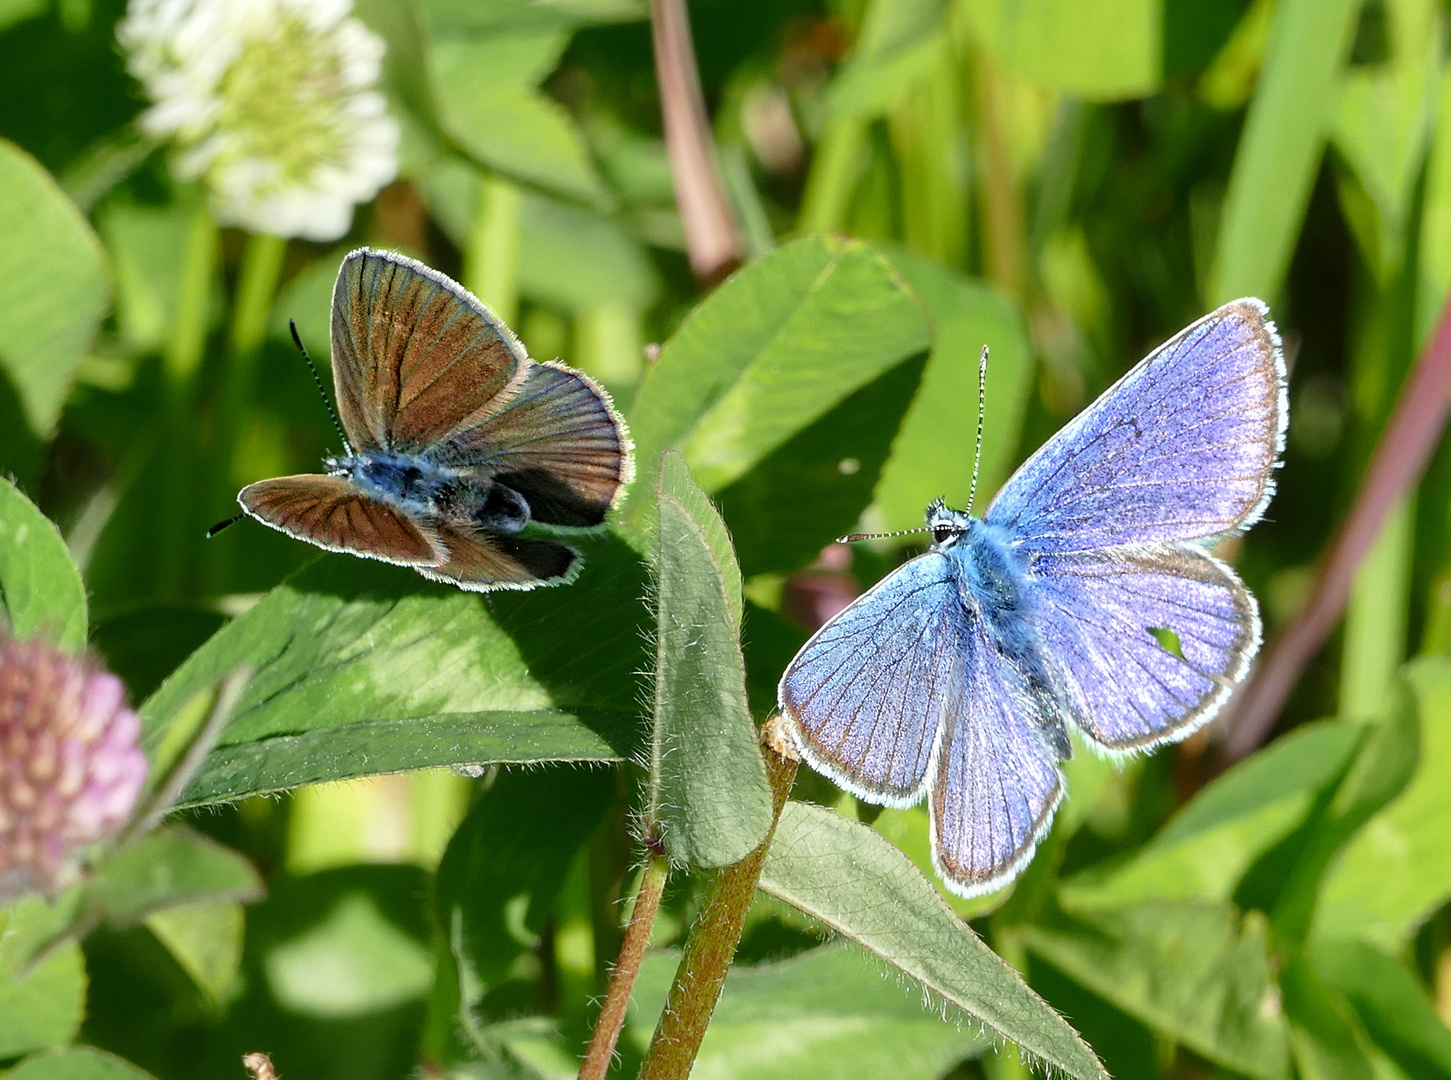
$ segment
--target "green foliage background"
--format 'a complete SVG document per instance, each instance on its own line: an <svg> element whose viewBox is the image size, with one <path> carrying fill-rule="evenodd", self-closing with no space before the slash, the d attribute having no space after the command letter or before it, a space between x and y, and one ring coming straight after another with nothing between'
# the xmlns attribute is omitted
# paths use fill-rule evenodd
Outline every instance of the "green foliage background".
<svg viewBox="0 0 1451 1080"><path fill-rule="evenodd" d="M641 867L633 829L652 823L675 863L621 1046L619 1076L638 1067L709 875L759 844L770 826L769 795L752 737L818 596L866 588L912 550L879 543L820 558L842 531L916 526L932 497L963 505L970 481L977 349L991 346L982 483L988 497L1015 465L1146 351L1216 304L1249 293L1269 301L1292 360L1290 442L1270 518L1224 550L1259 596L1271 634L1304 603L1316 559L1349 506L1394 398L1451 290L1451 101L1446 4L1422 0L692 0L689 10L723 178L744 237L745 266L716 288L690 275L661 129L646 5L635 0L359 0L357 13L389 43L385 90L404 131L401 173L334 247L222 231L134 125L143 103L114 42L119 0L0 0L0 472L0 597L10 627L90 651L127 680L157 776L176 765L232 671L248 673L223 732L163 828L123 849L54 905L30 898L0 912L0 1067L17 1080L238 1075L242 1052L267 1050L286 1077L556 1077L576 1072ZM738 958L695 1069L698 1077L1020 1077L1031 1062L1074 1077L1451 1077L1451 460L1443 450L1388 523L1358 577L1343 627L1302 680L1267 748L1219 775L1213 733L1117 766L1079 752L1055 829L1015 888L971 902L943 895L930 868L925 810L865 807L804 770L776 829ZM329 292L342 253L359 243L403 249L461 279L516 328L533 355L581 366L614 391L638 442L639 476L613 527L583 543L587 569L572 587L484 598L429 584L411 572L316 551L247 522L204 542L246 481L315 468L336 439L285 328L324 354Z"/></svg>

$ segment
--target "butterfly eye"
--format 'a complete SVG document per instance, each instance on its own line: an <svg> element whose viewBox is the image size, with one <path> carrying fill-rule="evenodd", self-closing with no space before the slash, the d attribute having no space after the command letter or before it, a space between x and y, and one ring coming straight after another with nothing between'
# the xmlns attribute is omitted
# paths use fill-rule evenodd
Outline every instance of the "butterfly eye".
<svg viewBox="0 0 1451 1080"><path fill-rule="evenodd" d="M940 544L944 544L950 539L958 534L958 530L944 526L940 526L933 529L932 533L935 543Z"/></svg>

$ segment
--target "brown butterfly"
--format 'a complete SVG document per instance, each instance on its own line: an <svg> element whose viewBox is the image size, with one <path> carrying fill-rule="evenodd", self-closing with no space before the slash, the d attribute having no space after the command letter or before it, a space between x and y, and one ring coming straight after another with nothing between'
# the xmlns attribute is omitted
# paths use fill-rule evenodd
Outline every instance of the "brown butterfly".
<svg viewBox="0 0 1451 1080"><path fill-rule="evenodd" d="M514 335L477 298L447 276L401 254L362 248L345 257L333 291L331 361L346 453L326 461L326 472L267 480L243 487L237 498L244 512L269 526L320 547L412 567L424 576L469 590L522 589L571 581L579 569L579 554L563 542L518 537L530 522L578 528L599 526L633 475L629 437L607 394L584 375L561 364L534 362Z"/></svg>

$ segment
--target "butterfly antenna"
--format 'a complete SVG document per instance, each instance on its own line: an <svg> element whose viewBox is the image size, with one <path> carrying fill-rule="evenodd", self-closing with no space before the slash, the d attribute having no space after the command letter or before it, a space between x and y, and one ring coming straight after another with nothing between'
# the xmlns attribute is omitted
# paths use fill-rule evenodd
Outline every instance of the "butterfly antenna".
<svg viewBox="0 0 1451 1080"><path fill-rule="evenodd" d="M346 454L352 457L353 451L339 418L327 394L317 369L301 339L294 320L289 319L289 323L292 339L301 353L311 373L324 404L340 437Z"/></svg>
<svg viewBox="0 0 1451 1080"><path fill-rule="evenodd" d="M232 525L242 520L246 515L240 514L220 522L212 526L206 531L205 536L208 539L212 538Z"/></svg>
<svg viewBox="0 0 1451 1080"><path fill-rule="evenodd" d="M978 410L974 465L967 511L970 516L974 505L980 465L984 427L985 399L985 387L989 353L986 343L981 350L978 376Z"/></svg>
<svg viewBox="0 0 1451 1080"><path fill-rule="evenodd" d="M926 527L915 528L897 531L877 533L852 533L836 538L835 543L848 543L866 540L892 538L928 532L932 530Z"/></svg>

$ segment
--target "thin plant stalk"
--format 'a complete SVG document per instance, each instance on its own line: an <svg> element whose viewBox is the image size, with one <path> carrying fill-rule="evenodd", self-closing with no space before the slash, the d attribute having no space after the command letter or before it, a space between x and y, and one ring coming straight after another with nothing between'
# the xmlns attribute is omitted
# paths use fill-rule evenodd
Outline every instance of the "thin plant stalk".
<svg viewBox="0 0 1451 1080"><path fill-rule="evenodd" d="M668 861L661 855L651 855L643 871L624 938L579 1075L580 1080L604 1080L624 1025L631 995L659 908L668 873Z"/></svg>
<svg viewBox="0 0 1451 1080"><path fill-rule="evenodd" d="M743 250L742 234L735 220L717 162L693 47L685 0L651 0L652 37L667 151L692 271L701 282L718 282L739 264Z"/></svg>
<svg viewBox="0 0 1451 1080"><path fill-rule="evenodd" d="M227 369L221 399L218 403L218 419L213 469L221 490L206 496L208 505L216 504L218 513L232 509L230 485L238 450L257 380L257 359L264 343L286 253L287 239L259 233L249 235L240 266L229 331ZM227 583L226 545L209 552L206 576L214 591L222 591Z"/></svg>
<svg viewBox="0 0 1451 1080"><path fill-rule="evenodd" d="M218 229L204 201L198 199L188 238L179 286L176 318L162 356L165 377L166 437L163 446L167 482L162 495L162 533L158 560L160 593L173 595L185 589L189 573L187 554L192 545L191 518L194 465L191 407L194 398L196 378L203 359L209 322L211 293L216 271L219 246Z"/></svg>
<svg viewBox="0 0 1451 1080"><path fill-rule="evenodd" d="M979 49L972 58L972 87L976 102L980 150L978 156L980 175L983 256L989 280L1013 297L1023 298L1027 284L1027 239L1021 198L1013 172L1002 101L1006 87L987 55Z"/></svg>
<svg viewBox="0 0 1451 1080"><path fill-rule="evenodd" d="M1432 456L1451 413L1451 302L1448 298L1431 340L1404 384L1360 487L1354 506L1319 564L1309 602L1270 644L1256 672L1240 694L1222 756L1230 763L1244 758L1264 741L1301 673L1337 625L1352 589L1357 569L1378 538L1391 511L1416 484Z"/></svg>
<svg viewBox="0 0 1451 1080"><path fill-rule="evenodd" d="M772 827L765 840L744 859L721 870L710 882L699 914L691 927L677 971L637 1080L685 1080L690 1072L711 1019L739 942L776 826L795 777L799 762L779 751L779 740L772 738L773 725L767 724L763 748L773 797Z"/></svg>
<svg viewBox="0 0 1451 1080"><path fill-rule="evenodd" d="M464 256L464 284L504 322L512 325L517 321L519 305L517 271L520 246L521 217L523 198L520 189L510 181L500 176L490 174L480 177L479 209L467 238Z"/></svg>
<svg viewBox="0 0 1451 1080"><path fill-rule="evenodd" d="M817 143L805 184L797 228L800 234L837 232L844 227L853 191L860 175L862 162L866 154L866 127L858 120L848 118L831 120Z"/></svg>
<svg viewBox="0 0 1451 1080"><path fill-rule="evenodd" d="M230 346L234 359L234 367L239 366L236 358L252 358L266 338L268 323L286 252L287 239L265 234L251 234L248 239L241 263L230 331Z"/></svg>

